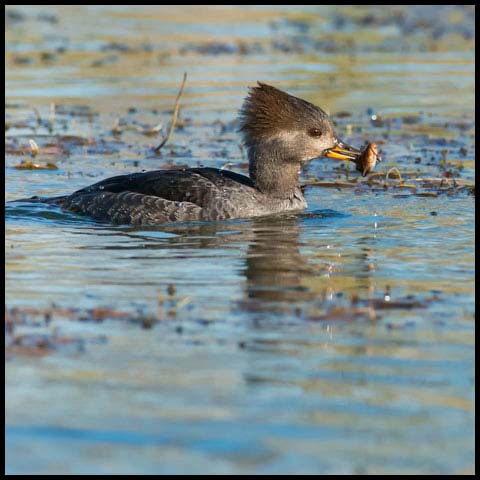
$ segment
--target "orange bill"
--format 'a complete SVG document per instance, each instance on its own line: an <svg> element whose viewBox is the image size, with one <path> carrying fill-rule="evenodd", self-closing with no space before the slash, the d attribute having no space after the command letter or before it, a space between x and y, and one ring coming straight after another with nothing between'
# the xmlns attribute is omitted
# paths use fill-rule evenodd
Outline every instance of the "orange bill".
<svg viewBox="0 0 480 480"><path fill-rule="evenodd" d="M342 160L349 160L354 161L358 159L362 152L359 150L354 148L342 141L336 138L336 146L332 148L325 151L324 155L327 157Z"/></svg>

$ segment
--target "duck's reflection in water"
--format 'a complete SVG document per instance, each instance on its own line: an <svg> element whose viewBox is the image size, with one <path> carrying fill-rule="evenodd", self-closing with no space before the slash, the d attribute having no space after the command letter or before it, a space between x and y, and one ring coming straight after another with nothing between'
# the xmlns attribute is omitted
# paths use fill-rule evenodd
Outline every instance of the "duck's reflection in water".
<svg viewBox="0 0 480 480"><path fill-rule="evenodd" d="M291 310L298 303L312 299L313 295L309 288L302 284L302 279L317 270L300 251L301 215L286 214L232 222L218 222L195 225L175 225L162 227L162 234L172 234L176 236L165 240L173 247L183 249L231 249L237 252L244 249L244 266L239 270L245 281L245 295L243 300L236 305L247 310L278 311L286 309ZM157 244L153 241L149 248L165 248L165 243ZM145 229L146 239L151 239L152 230ZM130 233L136 236L143 235L138 230Z"/></svg>
<svg viewBox="0 0 480 480"><path fill-rule="evenodd" d="M372 273L369 266L372 249L372 237L359 237L356 241L358 248L340 254L335 247L339 243L329 236L319 236L323 221L330 222L327 213L290 214L227 222L213 222L201 224L165 225L160 231L158 227L128 228L115 229L116 234L120 233L142 240L142 250L172 249L179 260L190 257L192 251L204 250L207 262L232 261L232 269L241 260L241 267L237 271L239 283L244 283L244 297L232 304L232 308L247 312L284 313L300 318L310 306L315 312L319 307L326 308L342 303L355 292L367 292L372 286ZM221 278L219 278L219 292L221 292Z"/></svg>
<svg viewBox="0 0 480 480"><path fill-rule="evenodd" d="M279 311L290 310L303 301L312 299L313 295L308 287L304 285L302 281L305 276L313 273L314 269L309 263L307 259L300 251L300 231L299 218L294 216L283 216L273 219L252 221L253 237L249 244L245 260L245 268L244 273L246 281L245 298L241 305L250 310L268 311Z"/></svg>

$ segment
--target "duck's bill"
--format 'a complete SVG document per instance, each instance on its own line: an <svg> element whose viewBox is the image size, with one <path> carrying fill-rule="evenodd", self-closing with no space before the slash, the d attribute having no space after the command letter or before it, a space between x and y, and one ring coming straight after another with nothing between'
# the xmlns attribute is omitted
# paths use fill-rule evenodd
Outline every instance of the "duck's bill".
<svg viewBox="0 0 480 480"><path fill-rule="evenodd" d="M341 140L337 139L336 142L336 146L332 148L325 151L324 156L335 159L356 161L360 156L362 152L352 147Z"/></svg>

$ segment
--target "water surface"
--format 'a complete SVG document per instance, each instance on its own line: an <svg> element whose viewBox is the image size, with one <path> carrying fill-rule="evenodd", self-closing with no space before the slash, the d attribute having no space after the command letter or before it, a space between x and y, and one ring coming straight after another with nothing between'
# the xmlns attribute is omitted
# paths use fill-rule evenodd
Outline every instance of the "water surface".
<svg viewBox="0 0 480 480"><path fill-rule="evenodd" d="M339 134L350 143L378 142L385 160L375 171L384 173L394 166L420 189L384 188L306 188L307 211L253 220L147 227L109 226L33 203L8 203L6 209L6 305L16 327L7 339L6 382L6 473L271 473L472 473L474 452L474 195L439 186L440 178L472 185L474 180L474 10L455 6L382 8L265 6L235 7L15 6L7 13L6 50L6 200L70 192L111 175L177 165L222 167L228 161L233 171L246 172L245 156L236 133L235 116L248 87L260 79L320 105L333 115ZM159 156L152 152L162 135L149 137L131 129L115 135L113 125L168 126L173 104L184 70L189 76L181 102L181 124ZM323 158L308 165L301 181L356 181L357 174ZM34 161L55 161L56 170L19 170L14 167L31 155L19 152L32 138L45 150ZM38 335L49 339L48 348L35 348ZM429 188L425 179L439 180Z"/></svg>

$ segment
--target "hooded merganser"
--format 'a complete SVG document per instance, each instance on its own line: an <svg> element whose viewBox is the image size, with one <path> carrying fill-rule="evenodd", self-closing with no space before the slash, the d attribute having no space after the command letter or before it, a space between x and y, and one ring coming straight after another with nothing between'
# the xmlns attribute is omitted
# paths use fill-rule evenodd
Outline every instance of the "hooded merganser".
<svg viewBox="0 0 480 480"><path fill-rule="evenodd" d="M258 82L258 86L251 88L240 110L240 131L248 153L250 178L230 171L211 168L196 168L169 170L160 170L112 177L77 191L70 195L50 198L33 197L31 200L59 205L62 209L91 217L97 220L119 224L159 224L167 222L203 221L253 217L305 209L307 205L298 183L298 176L301 166L308 161L321 156L354 161L358 160L362 153L338 139L328 116L322 109L302 99L293 96L271 86Z"/></svg>

